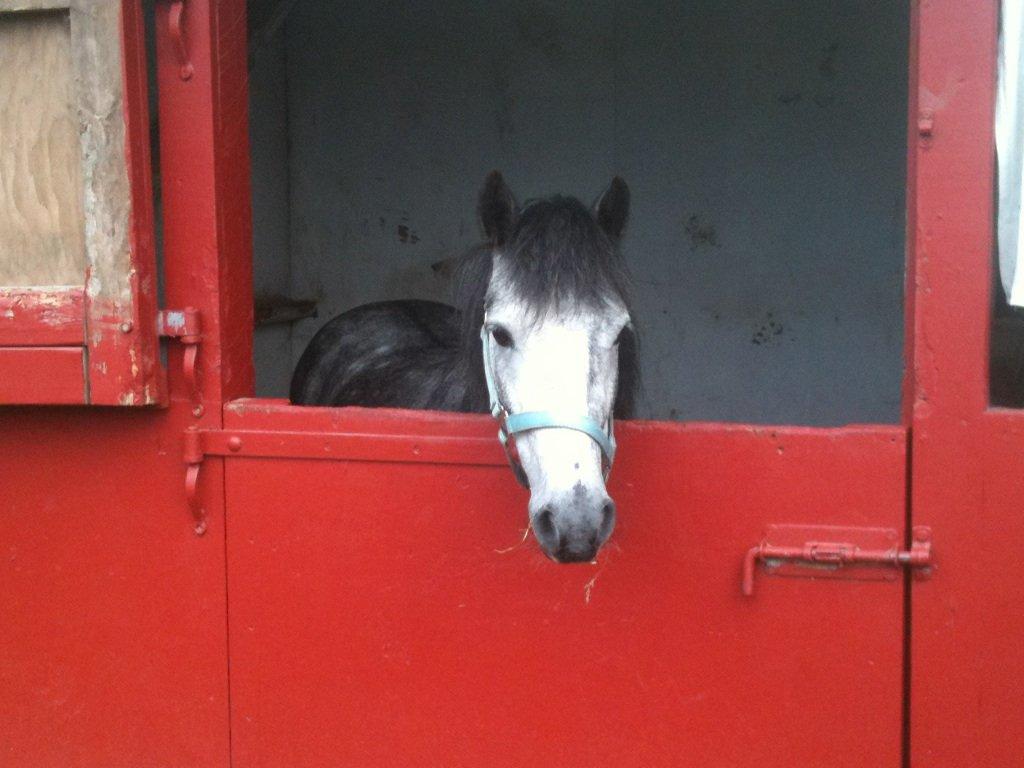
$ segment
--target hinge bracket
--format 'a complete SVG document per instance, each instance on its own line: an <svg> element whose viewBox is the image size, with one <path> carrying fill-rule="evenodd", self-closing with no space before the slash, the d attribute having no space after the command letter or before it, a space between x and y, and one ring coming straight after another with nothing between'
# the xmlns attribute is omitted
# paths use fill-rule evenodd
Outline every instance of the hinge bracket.
<svg viewBox="0 0 1024 768"><path fill-rule="evenodd" d="M185 36L183 20L185 8L185 0L172 0L168 12L168 29L179 68L179 76L181 80L188 81L194 75L194 68L189 57Z"/></svg>
<svg viewBox="0 0 1024 768"><path fill-rule="evenodd" d="M207 517L199 496L199 488L200 470L205 456L202 443L203 432L193 427L185 429L183 451L186 468L185 475L185 494L193 520L195 535L202 536L207 530Z"/></svg>
<svg viewBox="0 0 1024 768"><path fill-rule="evenodd" d="M199 346L202 339L202 327L200 311L191 306L180 310L160 310L157 315L157 333L159 337L173 339L184 345L182 360L182 374L192 407L191 411L194 417L199 418L204 414L197 373L197 365ZM203 535L207 528L206 514L199 497L200 471L204 457L201 431L195 427L189 427L184 434L183 454L185 466L185 495L193 519L195 535Z"/></svg>
<svg viewBox="0 0 1024 768"><path fill-rule="evenodd" d="M911 547L906 551L899 546L898 532L894 529L814 526L776 525L770 526L761 542L749 550L744 559L742 583L743 595L752 596L757 562L762 562L768 574L877 580L895 580L900 569L911 568L916 575L924 577L930 574L932 559L931 529L923 526L914 527Z"/></svg>
<svg viewBox="0 0 1024 768"><path fill-rule="evenodd" d="M157 330L158 336L177 340L185 346L182 363L182 372L192 406L192 413L197 418L202 417L204 410L199 391L197 372L197 363L199 347L202 337L202 326L200 311L190 306L180 310L160 310L157 315Z"/></svg>

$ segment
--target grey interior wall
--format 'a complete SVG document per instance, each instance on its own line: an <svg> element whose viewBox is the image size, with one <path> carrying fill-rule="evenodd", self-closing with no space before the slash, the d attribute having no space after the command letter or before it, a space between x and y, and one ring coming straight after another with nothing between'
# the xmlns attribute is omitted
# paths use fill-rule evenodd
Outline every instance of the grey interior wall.
<svg viewBox="0 0 1024 768"><path fill-rule="evenodd" d="M290 210L288 108L286 41L282 34L260 44L251 59L250 84L250 135L253 220L254 293L258 304L275 297L287 296L290 291ZM291 327L286 324L258 326L254 338L254 356L257 394L285 395L293 367L291 357Z"/></svg>
<svg viewBox="0 0 1024 768"><path fill-rule="evenodd" d="M286 26L290 292L320 298L320 317L293 326L289 366L325 319L361 302L398 297L446 298L447 277L431 266L478 241L474 197L490 169L503 170L520 199L563 191L590 201L618 173L633 189L633 215L623 248L636 280L646 395L643 416L811 424L896 421L902 368L902 309L907 31L907 4L885 0L630 3L606 0L575 5L545 1L346 3L306 0L293 9ZM288 386L282 347L267 344L256 351L261 392L284 395ZM280 117L280 105L253 97L254 138ZM255 192L258 251L262 228L282 226L260 215L260 192ZM283 180L255 169L254 187ZM274 250L285 248L276 229Z"/></svg>

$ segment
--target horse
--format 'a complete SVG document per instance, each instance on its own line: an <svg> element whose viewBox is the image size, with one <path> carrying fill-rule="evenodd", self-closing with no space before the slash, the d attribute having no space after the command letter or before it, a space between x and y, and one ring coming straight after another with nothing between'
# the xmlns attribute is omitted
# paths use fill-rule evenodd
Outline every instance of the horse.
<svg viewBox="0 0 1024 768"><path fill-rule="evenodd" d="M529 201L520 207L499 171L488 175L479 198L478 212L486 240L462 258L455 275L455 307L423 299L386 301L358 306L330 320L314 336L300 358L291 382L290 401L296 405L393 407L463 412L490 412L500 423L499 435L518 480L530 490L529 523L542 550L556 563L591 562L613 531L617 510L604 485L615 451L613 419L631 417L639 381L636 337L630 306L630 280L619 246L629 213L629 187L616 176L591 208L570 196L555 196Z"/></svg>

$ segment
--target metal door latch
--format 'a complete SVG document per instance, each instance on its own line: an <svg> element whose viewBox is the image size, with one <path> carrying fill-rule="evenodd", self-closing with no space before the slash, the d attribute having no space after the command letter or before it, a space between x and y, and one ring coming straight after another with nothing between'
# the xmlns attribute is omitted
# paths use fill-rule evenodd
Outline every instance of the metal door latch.
<svg viewBox="0 0 1024 768"><path fill-rule="evenodd" d="M895 580L901 568L911 568L917 575L928 576L932 563L931 529L923 526L914 527L910 550L901 549L896 529L816 526L774 525L769 527L763 540L747 552L743 563L742 591L747 597L753 594L755 571L759 560L768 574L833 578L880 580Z"/></svg>

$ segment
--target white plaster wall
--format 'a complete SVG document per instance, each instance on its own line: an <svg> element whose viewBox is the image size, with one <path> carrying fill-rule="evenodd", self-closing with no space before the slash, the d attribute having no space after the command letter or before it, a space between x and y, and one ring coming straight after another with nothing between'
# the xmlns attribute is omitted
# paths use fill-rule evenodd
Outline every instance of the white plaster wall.
<svg viewBox="0 0 1024 768"><path fill-rule="evenodd" d="M597 0L584 4L546 2L346 3L303 0L290 15L286 29L287 80L276 87L287 94L290 291L321 297L321 317L294 325L289 348L292 363L325 318L365 301L402 297L445 298L448 282L430 266L476 242L475 197L486 172L501 168L521 199L562 191L591 200L616 173L633 189L633 215L624 248L636 279L646 393L643 416L816 424L897 421L902 352L907 9L889 0L628 3ZM260 392L283 395L288 385L282 346L257 343ZM268 259L259 249L281 248L281 222L261 215L260 192L255 190L257 271ZM268 143L254 139L280 105L253 96L254 155ZM254 187L286 182L255 158ZM254 72L255 86L271 75Z"/></svg>

